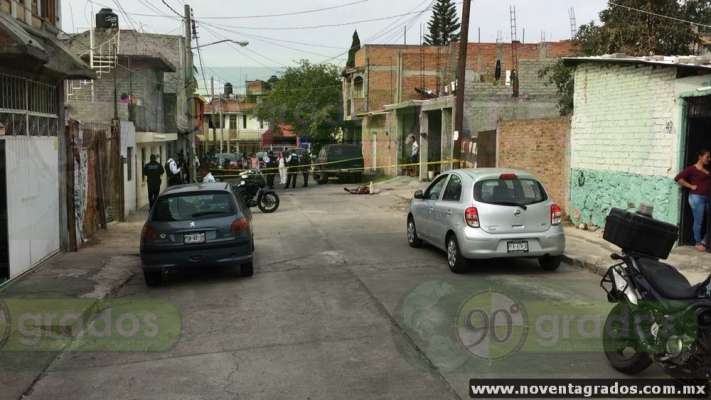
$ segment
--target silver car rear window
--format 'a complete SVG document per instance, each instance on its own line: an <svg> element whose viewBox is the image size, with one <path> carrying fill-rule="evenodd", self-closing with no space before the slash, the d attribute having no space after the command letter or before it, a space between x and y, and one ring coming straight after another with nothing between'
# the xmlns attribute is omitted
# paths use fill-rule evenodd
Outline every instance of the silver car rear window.
<svg viewBox="0 0 711 400"><path fill-rule="evenodd" d="M162 197L158 199L151 220L158 222L164 222L194 220L232 215L236 213L236 206L231 194L223 192L207 192L205 193L188 193Z"/></svg>
<svg viewBox="0 0 711 400"><path fill-rule="evenodd" d="M516 204L527 205L538 203L546 201L548 197L542 185L537 180L524 178L522 179L494 179L484 180L477 182L474 188L474 197L477 202L491 204L512 205Z"/></svg>

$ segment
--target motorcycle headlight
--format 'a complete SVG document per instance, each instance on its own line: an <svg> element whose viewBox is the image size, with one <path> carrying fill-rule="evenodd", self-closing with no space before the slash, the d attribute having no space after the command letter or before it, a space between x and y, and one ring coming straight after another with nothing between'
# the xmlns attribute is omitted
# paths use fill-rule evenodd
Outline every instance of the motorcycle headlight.
<svg viewBox="0 0 711 400"><path fill-rule="evenodd" d="M246 183L247 182L243 180L240 182L240 186L244 186Z"/></svg>
<svg viewBox="0 0 711 400"><path fill-rule="evenodd" d="M247 179L248 177L248 175L246 174L242 174L241 177L243 179Z"/></svg>

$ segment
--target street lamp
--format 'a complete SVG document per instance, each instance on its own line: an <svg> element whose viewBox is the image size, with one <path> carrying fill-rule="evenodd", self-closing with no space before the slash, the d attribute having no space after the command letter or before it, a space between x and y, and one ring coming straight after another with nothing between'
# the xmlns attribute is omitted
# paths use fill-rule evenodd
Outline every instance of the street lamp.
<svg viewBox="0 0 711 400"><path fill-rule="evenodd" d="M201 48L210 46L222 43L224 43L228 42L236 44L242 47L244 47L248 46L249 42L247 41L237 41L229 39L224 39L226 40L222 40L206 44L193 47L191 48L194 50Z"/></svg>

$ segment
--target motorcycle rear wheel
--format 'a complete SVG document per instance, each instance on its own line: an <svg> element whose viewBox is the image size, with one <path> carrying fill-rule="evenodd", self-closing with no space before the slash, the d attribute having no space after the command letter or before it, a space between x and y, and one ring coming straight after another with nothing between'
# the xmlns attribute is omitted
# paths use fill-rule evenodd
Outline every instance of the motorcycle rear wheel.
<svg viewBox="0 0 711 400"><path fill-rule="evenodd" d="M613 368L623 373L630 375L636 375L647 369L653 362L652 357L646 352L642 351L642 346L634 327L635 322L628 305L623 303L618 303L610 312L605 322L603 333L603 346L606 357Z"/></svg>
<svg viewBox="0 0 711 400"><path fill-rule="evenodd" d="M258 204L258 208L264 213L274 213L278 208L280 203L280 199L276 193L271 192L263 194L259 200Z"/></svg>

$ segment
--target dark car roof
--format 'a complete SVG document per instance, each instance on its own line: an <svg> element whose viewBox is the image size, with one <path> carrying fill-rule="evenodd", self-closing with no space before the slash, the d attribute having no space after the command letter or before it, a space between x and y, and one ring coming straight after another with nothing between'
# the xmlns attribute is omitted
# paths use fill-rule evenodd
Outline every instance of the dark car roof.
<svg viewBox="0 0 711 400"><path fill-rule="evenodd" d="M206 191L230 191L230 187L228 183L220 182L216 183L198 183L172 186L166 189L160 196L172 195L176 194L197 192Z"/></svg>

